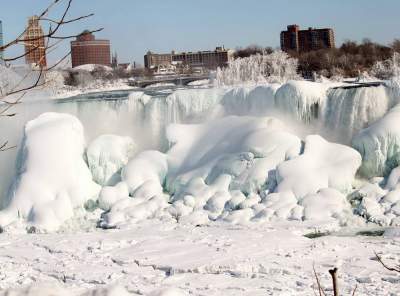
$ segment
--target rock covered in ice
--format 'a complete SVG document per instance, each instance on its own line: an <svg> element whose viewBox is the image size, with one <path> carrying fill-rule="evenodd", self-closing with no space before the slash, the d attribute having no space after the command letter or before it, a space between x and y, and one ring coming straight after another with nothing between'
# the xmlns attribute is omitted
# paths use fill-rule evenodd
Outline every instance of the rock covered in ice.
<svg viewBox="0 0 400 296"><path fill-rule="evenodd" d="M277 171L277 192L291 191L299 199L304 198L306 195L315 193L324 188L333 188L342 192L346 193L350 191L357 171L361 164L361 157L359 153L350 147L334 143L329 142L317 135L311 135L306 137L305 141L304 152L300 156L285 162L278 166Z"/></svg>
<svg viewBox="0 0 400 296"><path fill-rule="evenodd" d="M366 177L385 176L389 174L392 169L400 165L400 105L397 105L390 110L386 115L367 128L363 130L353 138L352 144L354 148L358 150L362 156L363 161L360 173Z"/></svg>
<svg viewBox="0 0 400 296"><path fill-rule="evenodd" d="M93 176L94 181L101 185L114 185L120 181L120 171L128 162L135 152L136 146L132 139L129 137L124 137L113 135L102 135L95 139L88 147L86 153L88 164Z"/></svg>
<svg viewBox="0 0 400 296"><path fill-rule="evenodd" d="M356 213L365 218L369 222L370 222L385 226L400 226L400 179L399 166L398 168L393 169L388 178L380 182L377 182L373 179L362 185L359 189L352 193L351 198L352 202L355 206Z"/></svg>
<svg viewBox="0 0 400 296"><path fill-rule="evenodd" d="M101 225L107 228L112 227L129 222L135 222L154 217L168 205L168 197L163 194L163 186L167 174L168 166L166 155L157 151L144 151L132 158L122 171L122 181L113 187L109 186L103 188L100 193L99 200L99 205L103 210L108 211L102 218Z"/></svg>
<svg viewBox="0 0 400 296"><path fill-rule="evenodd" d="M100 188L92 179L90 172L83 159L84 149L84 135L83 128L78 119L71 115L55 113L44 113L37 118L28 122L25 126L23 143L19 153L16 179L10 193L8 207L0 213L0 225L5 226L20 218L41 229L48 230L56 230L66 220L72 217L75 208L81 207L90 199L96 199Z"/></svg>
<svg viewBox="0 0 400 296"><path fill-rule="evenodd" d="M145 151L140 153L130 160L127 165L123 168L122 173L122 179L128 186L128 191L132 194L141 186L146 183L150 182L156 186L158 191L162 193L162 186L164 183L168 170L167 156L159 151Z"/></svg>
<svg viewBox="0 0 400 296"><path fill-rule="evenodd" d="M350 203L347 201L346 196L335 189L329 188L323 188L317 191L319 192L309 194L304 197L299 199L290 191L272 193L266 196L262 203L264 207L260 212L256 214L253 220L259 222L281 220L316 221L314 222L328 221L334 219L342 223L346 222L347 218L352 215Z"/></svg>

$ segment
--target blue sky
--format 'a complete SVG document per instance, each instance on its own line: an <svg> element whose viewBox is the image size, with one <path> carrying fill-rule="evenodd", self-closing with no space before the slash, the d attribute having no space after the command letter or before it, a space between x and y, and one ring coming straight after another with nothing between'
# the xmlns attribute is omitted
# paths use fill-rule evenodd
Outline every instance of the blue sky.
<svg viewBox="0 0 400 296"><path fill-rule="evenodd" d="M212 49L219 45L231 48L253 44L275 47L279 46L279 32L289 24L296 23L303 27L334 27L338 46L346 39L361 40L366 37L382 43L388 43L395 38L400 38L400 0L394 0L268 0L98 0L74 0L70 16L73 17L94 12L95 16L83 22L71 25L62 32L66 34L76 33L88 28L105 27L104 31L98 34L98 38L111 39L113 51L118 51L120 62L136 61L142 64L144 53L150 49L157 52L168 52L174 49L178 51ZM0 18L3 22L4 39L9 40L24 28L28 16L40 12L51 0L1 0ZM69 45L67 41L54 54L53 59L68 51ZM13 50L5 54L11 55L19 51Z"/></svg>

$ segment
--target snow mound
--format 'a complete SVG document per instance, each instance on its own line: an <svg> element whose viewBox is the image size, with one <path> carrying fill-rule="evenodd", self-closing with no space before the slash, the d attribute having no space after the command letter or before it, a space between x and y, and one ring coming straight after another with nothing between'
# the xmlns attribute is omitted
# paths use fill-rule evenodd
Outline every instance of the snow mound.
<svg viewBox="0 0 400 296"><path fill-rule="evenodd" d="M304 153L298 157L281 164L277 169L277 192L291 191L299 200L309 194L313 194L324 188L333 188L341 192L346 193L350 192L357 171L361 164L361 157L359 153L350 147L334 143L330 143L318 135L311 135L306 137L304 149Z"/></svg>
<svg viewBox="0 0 400 296"><path fill-rule="evenodd" d="M352 213L350 205L343 193L350 191L356 172L361 163L361 157L356 150L342 145L330 143L318 136L308 136L305 142L304 153L300 154L302 145L300 139L287 131L283 123L276 119L268 117L255 118L230 116L200 124L173 124L167 127L167 138L171 147L165 154L155 151L146 151L133 158L123 170L121 183L113 187L105 187L100 195L99 202L107 213L103 215L102 226L106 228L122 226L126 223L136 223L142 220L151 218L172 219L184 224L203 225L213 221L221 220L234 224L259 223L276 220L345 221Z"/></svg>
<svg viewBox="0 0 400 296"><path fill-rule="evenodd" d="M363 130L353 138L352 146L359 151L362 156L363 160L362 166L360 172L364 177L386 176L390 173L392 169L400 165L400 105L397 105L390 110L386 115L367 128Z"/></svg>
<svg viewBox="0 0 400 296"><path fill-rule="evenodd" d="M134 153L136 149L136 145L130 137L122 137L114 135L102 135L95 139L88 147L86 153L88 164L93 176L94 181L101 185L116 185L120 180L120 170L127 164L129 159Z"/></svg>
<svg viewBox="0 0 400 296"><path fill-rule="evenodd" d="M6 226L20 218L40 229L51 231L58 229L62 223L73 216L74 209L81 207L90 199L97 197L99 186L93 182L90 172L83 159L84 149L84 135L83 128L78 119L71 115L54 113L45 113L30 121L25 125L23 142L19 154L17 166L17 176L9 196L9 204L7 208L0 212L0 226Z"/></svg>
<svg viewBox="0 0 400 296"><path fill-rule="evenodd" d="M172 145L168 153L169 169L167 179L167 188L169 192L179 194L180 188L185 186L192 179L202 178L208 184L212 183L222 174L230 175L232 179L231 189L240 189L247 193L259 190L268 178L268 172L281 162L300 153L301 142L297 137L286 132L283 123L276 119L267 117L263 118L239 117L230 116L203 124L191 125L174 124L167 127L167 138Z"/></svg>

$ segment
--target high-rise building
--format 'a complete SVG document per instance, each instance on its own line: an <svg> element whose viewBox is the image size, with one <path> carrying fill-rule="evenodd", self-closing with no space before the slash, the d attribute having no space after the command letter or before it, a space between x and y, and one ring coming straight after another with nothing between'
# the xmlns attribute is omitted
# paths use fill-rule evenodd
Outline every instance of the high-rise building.
<svg viewBox="0 0 400 296"><path fill-rule="evenodd" d="M284 51L290 51L305 52L315 50L333 48L335 47L334 31L330 28L316 29L311 27L306 30L300 30L298 25L291 25L287 27L287 31L282 31L280 36L281 48Z"/></svg>
<svg viewBox="0 0 400 296"><path fill-rule="evenodd" d="M0 47L2 47L4 45L3 40L3 33L2 26L2 22L0 19ZM1 48L0 50L0 63L3 63L4 56L4 52Z"/></svg>
<svg viewBox="0 0 400 296"><path fill-rule="evenodd" d="M33 64L42 67L42 68L47 66L46 55L46 51L45 40L42 28L39 23L39 19L38 16L33 16L29 18L27 27L24 35L25 53L25 59L27 64Z"/></svg>
<svg viewBox="0 0 400 296"><path fill-rule="evenodd" d="M71 47L72 67L76 67L81 65L90 64L94 64L110 66L111 65L110 44L110 40L97 40L93 34L88 31L84 31L77 37L75 41L71 41Z"/></svg>
<svg viewBox="0 0 400 296"><path fill-rule="evenodd" d="M149 51L144 57L145 68L154 68L160 66L167 66L173 64L177 64L187 65L191 67L200 67L210 69L215 69L218 67L223 67L227 65L233 56L231 51L226 49L222 47L218 47L213 51L182 52L178 53L174 51L170 53L164 54L159 54L153 53Z"/></svg>

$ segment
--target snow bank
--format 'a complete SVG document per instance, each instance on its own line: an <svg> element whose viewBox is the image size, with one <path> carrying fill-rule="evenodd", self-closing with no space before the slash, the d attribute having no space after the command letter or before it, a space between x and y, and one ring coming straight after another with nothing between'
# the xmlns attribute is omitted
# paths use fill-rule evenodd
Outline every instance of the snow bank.
<svg viewBox="0 0 400 296"><path fill-rule="evenodd" d="M116 185L120 180L120 170L127 164L129 159L134 153L136 149L136 146L130 137L123 137L112 135L102 135L95 139L87 148L86 155L89 167L93 176L94 181L101 185Z"/></svg>
<svg viewBox="0 0 400 296"><path fill-rule="evenodd" d="M323 188L333 188L345 193L350 191L357 171L361 164L361 157L359 153L350 147L334 143L329 143L321 137L317 135L311 135L306 137L305 142L304 152L301 156L281 164L277 170L277 192L292 191L297 198L302 198L309 194L312 194Z"/></svg>
<svg viewBox="0 0 400 296"><path fill-rule="evenodd" d="M83 128L79 120L69 114L45 113L27 123L24 130L24 138L18 159L16 179L9 195L9 204L7 208L0 212L0 226L6 226L20 218L43 230L55 230L66 220L72 217L74 209L83 206L85 202L92 198L96 198L100 187L92 181L92 176L83 159L84 147L84 137Z"/></svg>
<svg viewBox="0 0 400 296"><path fill-rule="evenodd" d="M361 174L367 177L382 176L387 176L392 169L400 165L400 105L397 105L389 111L389 113L367 128L363 130L353 138L352 146L359 151L362 156L363 160L362 166L360 170Z"/></svg>

